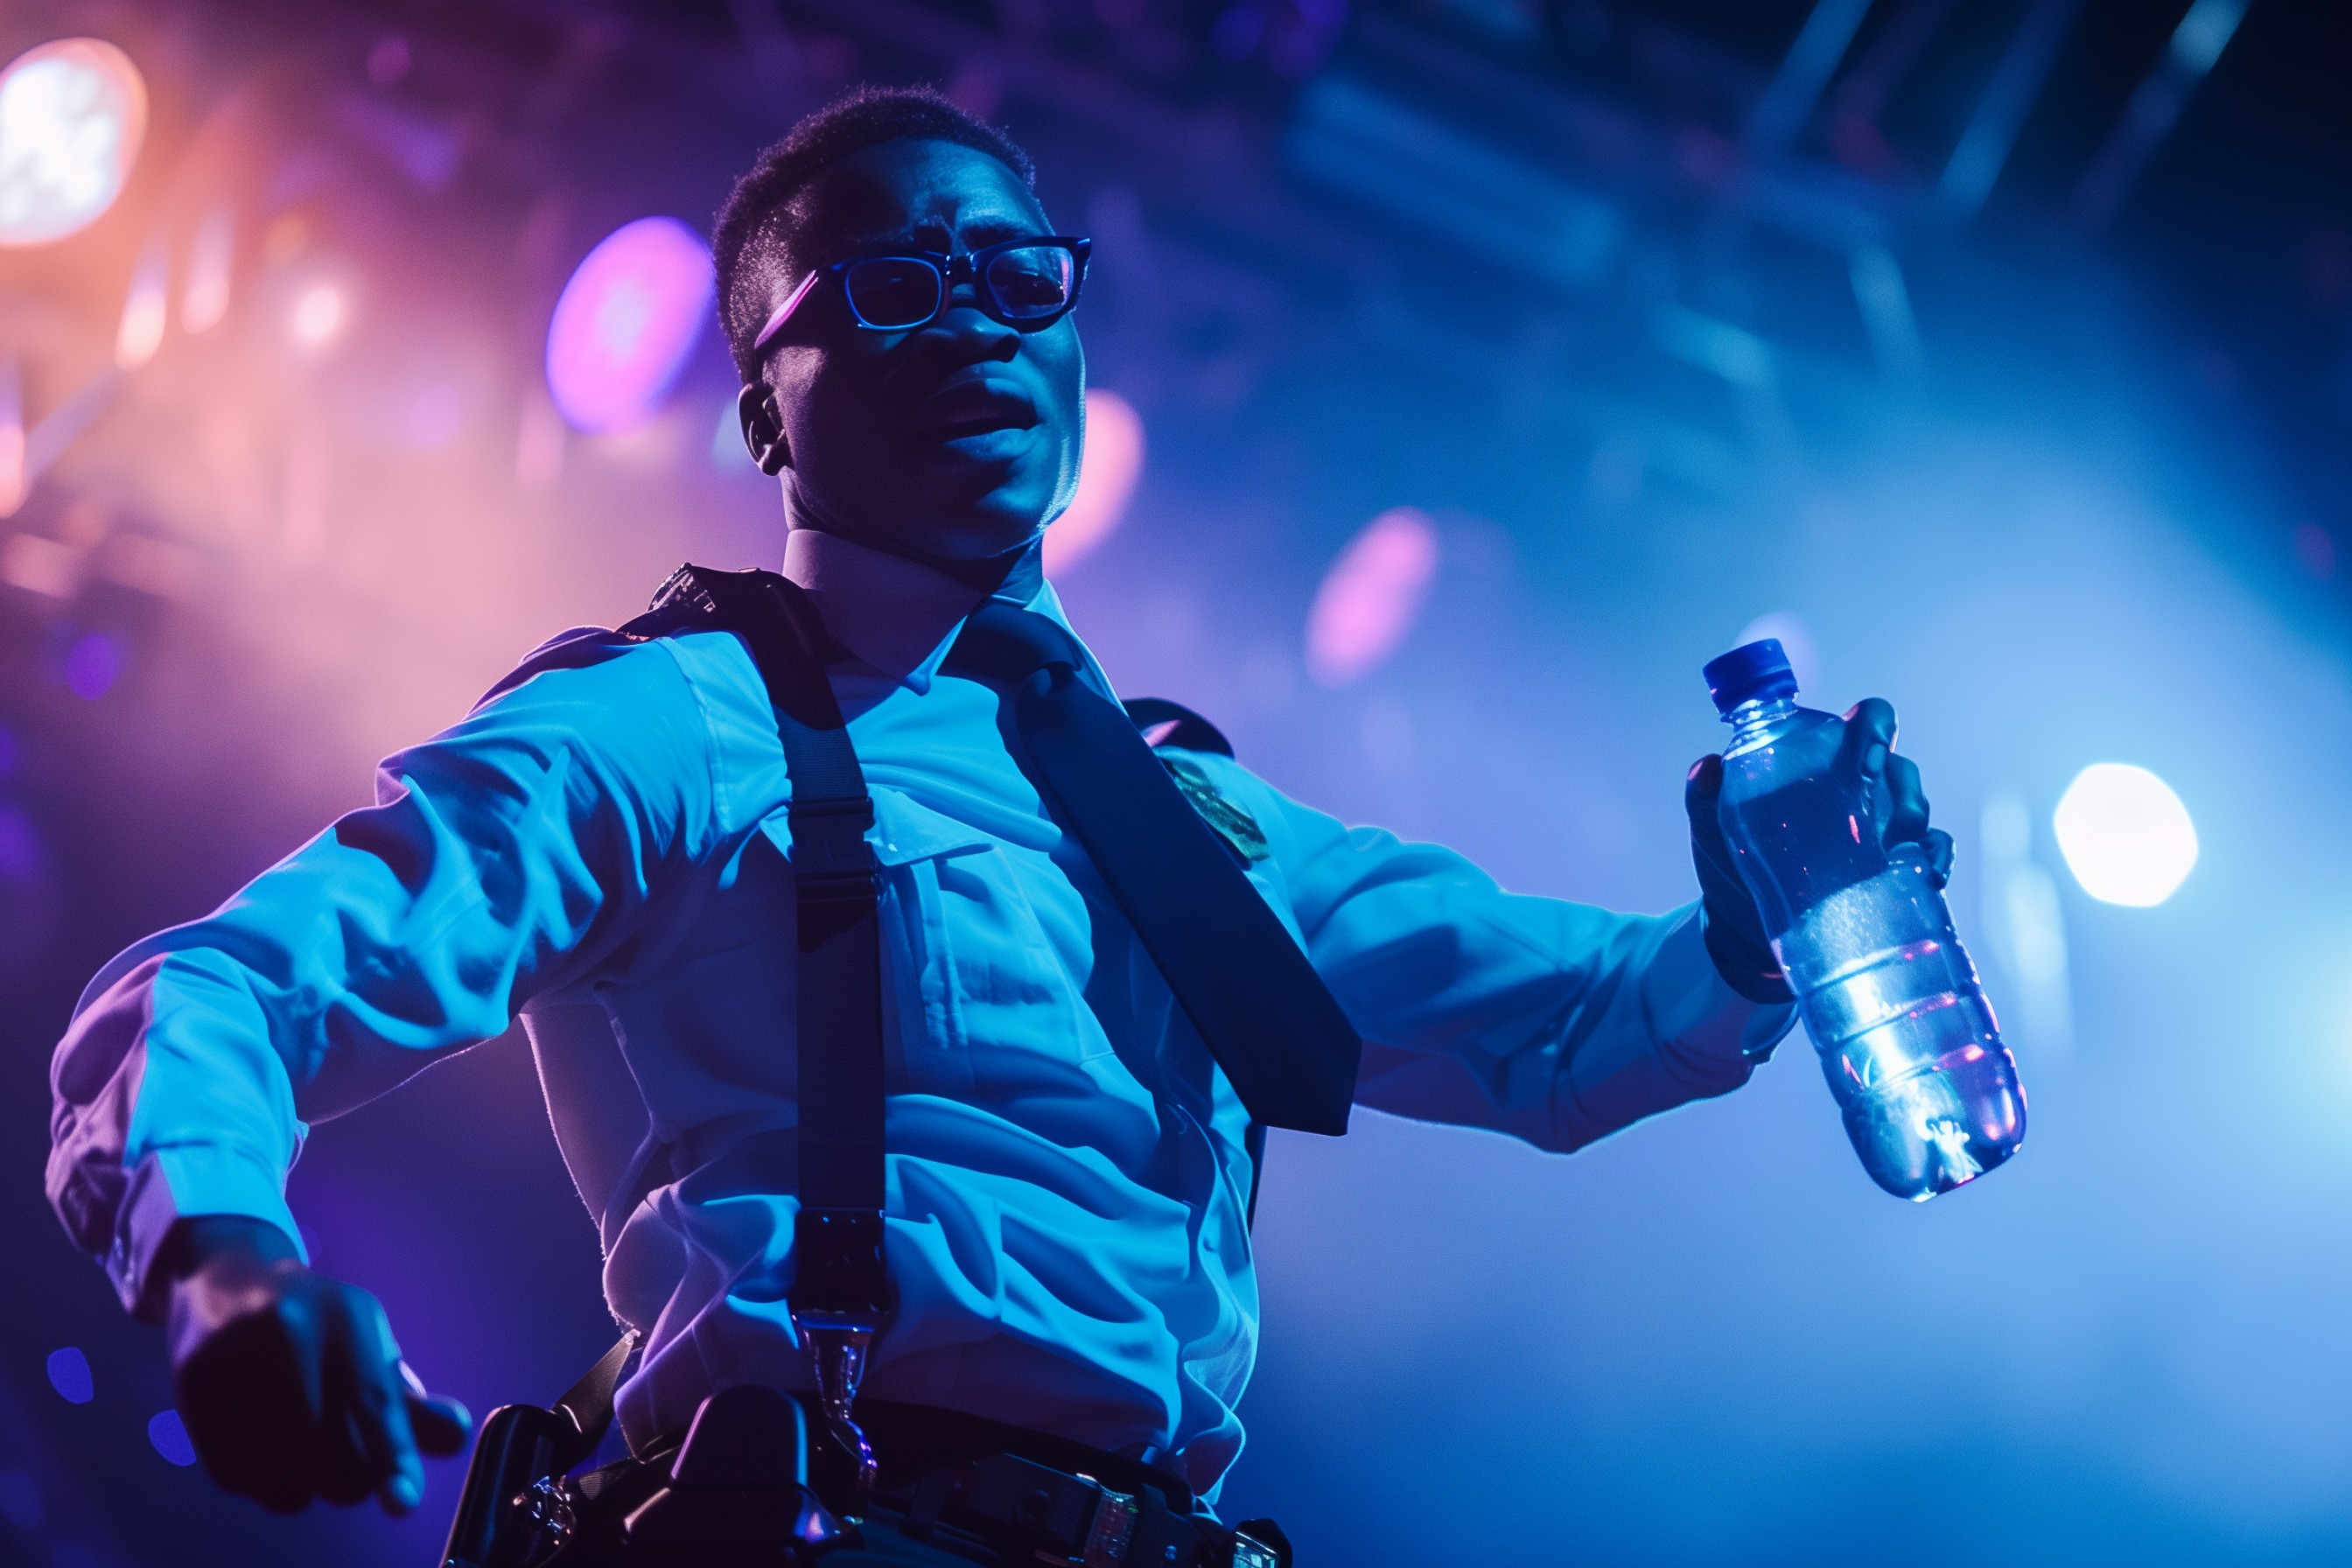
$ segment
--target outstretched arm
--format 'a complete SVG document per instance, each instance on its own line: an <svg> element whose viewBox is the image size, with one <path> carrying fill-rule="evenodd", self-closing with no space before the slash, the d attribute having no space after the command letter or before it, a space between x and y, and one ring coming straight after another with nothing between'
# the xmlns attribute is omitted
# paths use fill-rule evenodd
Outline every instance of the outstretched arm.
<svg viewBox="0 0 2352 1568"><path fill-rule="evenodd" d="M1659 916L1622 914L1562 900L1510 894L1461 854L1368 827L1351 827L1281 795L1224 759L1205 759L1226 789L1260 818L1274 854L1259 877L1279 880L1309 956L1367 1041L1357 1101L1406 1117L1503 1131L1549 1151L1572 1151L1647 1115L1738 1087L1749 1076L1752 1059L1790 1026L1792 1009L1751 1002L1727 986L1709 956L1696 905Z"/></svg>
<svg viewBox="0 0 2352 1568"><path fill-rule="evenodd" d="M182 1406L200 1454L224 1486L297 1508L314 1491L341 1500L377 1490L398 1507L406 1403L385 1394L397 1358L372 1298L307 1275L282 1184L310 1121L354 1107L447 1053L501 1032L530 995L592 964L633 928L664 868L689 856L710 831L708 749L693 693L662 646L614 644L549 660L445 734L385 763L376 805L345 817L205 919L148 938L109 964L87 992L55 1060L50 1195L74 1240L103 1260L127 1306L152 1321L170 1316ZM302 1392L266 1435L222 1415L274 1376ZM346 1421L362 1434L364 1465L333 1453Z"/></svg>

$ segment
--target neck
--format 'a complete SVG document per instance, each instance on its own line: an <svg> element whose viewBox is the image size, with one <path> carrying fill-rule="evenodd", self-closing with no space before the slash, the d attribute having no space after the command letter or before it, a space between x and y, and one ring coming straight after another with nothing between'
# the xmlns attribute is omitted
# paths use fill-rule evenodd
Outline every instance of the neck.
<svg viewBox="0 0 2352 1568"><path fill-rule="evenodd" d="M810 530L923 565L985 595L994 595L1039 546L1035 536L1005 552L976 559L944 556L839 519L815 517L790 484L786 485L786 520L788 531Z"/></svg>

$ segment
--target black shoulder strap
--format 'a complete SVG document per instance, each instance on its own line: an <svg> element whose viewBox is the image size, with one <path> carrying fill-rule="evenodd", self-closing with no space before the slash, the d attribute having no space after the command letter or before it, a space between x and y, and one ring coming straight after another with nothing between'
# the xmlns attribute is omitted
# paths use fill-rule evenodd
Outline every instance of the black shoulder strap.
<svg viewBox="0 0 2352 1568"><path fill-rule="evenodd" d="M798 921L798 1162L801 1206L795 1233L796 1273L789 1300L796 1320L877 1331L888 1312L888 1285L883 1253L885 1090L877 865L866 834L874 820L872 802L824 666L830 644L820 616L797 584L765 571L725 572L688 565L671 577L646 616L624 630L655 636L697 625L730 631L745 642L774 708L792 785L788 813Z"/></svg>

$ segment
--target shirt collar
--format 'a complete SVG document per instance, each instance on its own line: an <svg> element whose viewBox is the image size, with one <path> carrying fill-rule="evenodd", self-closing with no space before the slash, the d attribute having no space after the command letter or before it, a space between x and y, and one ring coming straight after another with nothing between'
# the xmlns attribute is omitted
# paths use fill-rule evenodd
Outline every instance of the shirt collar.
<svg viewBox="0 0 2352 1568"><path fill-rule="evenodd" d="M990 595L928 565L809 528L794 528L787 533L782 574L808 592L835 639L859 660L919 695L926 693L962 621ZM1058 608L1036 567L1034 549L1013 569L995 595L1058 616Z"/></svg>

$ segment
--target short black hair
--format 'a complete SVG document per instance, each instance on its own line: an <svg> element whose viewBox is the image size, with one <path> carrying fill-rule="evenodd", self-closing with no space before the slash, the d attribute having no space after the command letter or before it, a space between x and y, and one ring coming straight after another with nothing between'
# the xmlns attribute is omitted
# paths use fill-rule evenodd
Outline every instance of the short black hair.
<svg viewBox="0 0 2352 1568"><path fill-rule="evenodd" d="M995 158L1034 190L1034 164L1023 148L930 87L882 87L865 85L801 119L782 139L766 149L736 184L718 213L712 236L721 321L739 372L747 383L755 377L751 345L774 306L776 291L789 263L785 242L803 216L791 211L792 199L823 169L866 148L902 139L934 140L961 144Z"/></svg>

